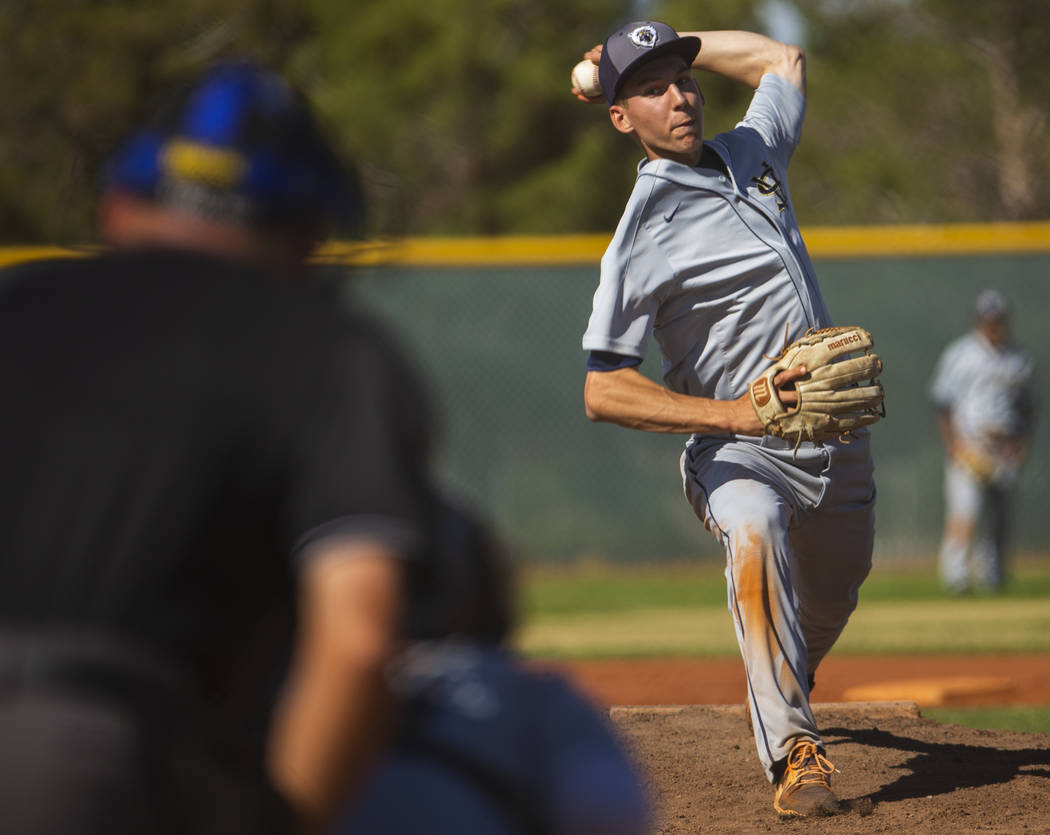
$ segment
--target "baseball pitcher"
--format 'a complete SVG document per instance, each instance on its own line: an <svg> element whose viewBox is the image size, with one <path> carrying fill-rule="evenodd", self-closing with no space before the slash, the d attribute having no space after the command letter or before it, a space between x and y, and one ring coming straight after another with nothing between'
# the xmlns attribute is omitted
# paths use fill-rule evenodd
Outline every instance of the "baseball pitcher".
<svg viewBox="0 0 1050 835"><path fill-rule="evenodd" d="M833 772L809 704L814 672L848 621L871 563L875 496L867 426L883 415L879 362L869 333L858 327L834 328L798 227L785 173L800 135L805 107L805 62L802 50L750 32L726 31L680 33L660 21L638 21L619 29L585 56L597 63L602 98L576 88L577 97L605 103L614 129L636 141L643 154L634 189L601 263L600 279L582 346L589 354L584 401L589 418L637 429L689 435L680 463L685 494L702 523L726 548L728 597L746 673L748 702L759 759L775 790L774 809L786 816L822 815L839 810L828 776ZM703 140L705 100L693 70L717 73L756 91L744 118L733 130ZM653 336L663 357L663 386L637 371Z"/></svg>

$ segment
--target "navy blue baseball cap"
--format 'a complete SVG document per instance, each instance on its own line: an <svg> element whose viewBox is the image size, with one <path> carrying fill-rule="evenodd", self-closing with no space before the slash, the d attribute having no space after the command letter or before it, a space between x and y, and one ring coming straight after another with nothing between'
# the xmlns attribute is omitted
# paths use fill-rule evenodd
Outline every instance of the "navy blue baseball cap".
<svg viewBox="0 0 1050 835"><path fill-rule="evenodd" d="M654 21L637 21L626 25L611 35L604 44L599 64L599 82L610 105L615 101L624 78L641 64L668 54L679 54L684 60L690 66L701 48L701 40L695 36L680 37L674 29L665 23Z"/></svg>
<svg viewBox="0 0 1050 835"><path fill-rule="evenodd" d="M1010 304L1004 295L995 289L986 289L979 293L975 302L975 314L978 318L987 319L999 319L1006 318L1010 311Z"/></svg>
<svg viewBox="0 0 1050 835"><path fill-rule="evenodd" d="M110 159L102 172L103 188L122 188L159 204L191 213L250 225L356 229L364 220L364 202L357 174L342 162L319 131L306 100L278 75L251 62L233 62L217 65L163 107L152 123L131 137Z"/></svg>

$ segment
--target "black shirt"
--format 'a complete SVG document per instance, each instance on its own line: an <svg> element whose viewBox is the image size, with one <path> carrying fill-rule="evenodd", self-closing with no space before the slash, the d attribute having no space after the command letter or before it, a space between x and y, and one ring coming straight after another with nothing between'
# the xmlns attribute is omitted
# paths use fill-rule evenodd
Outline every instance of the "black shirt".
<svg viewBox="0 0 1050 835"><path fill-rule="evenodd" d="M371 320L340 305L335 287L316 280L276 276L229 262L170 252L145 252L25 265L0 273L0 630L52 628L109 632L131 637L191 669L211 702L261 720L293 630L295 569L319 537L356 531L404 545L423 528L426 509L426 427L419 382L389 338Z"/></svg>

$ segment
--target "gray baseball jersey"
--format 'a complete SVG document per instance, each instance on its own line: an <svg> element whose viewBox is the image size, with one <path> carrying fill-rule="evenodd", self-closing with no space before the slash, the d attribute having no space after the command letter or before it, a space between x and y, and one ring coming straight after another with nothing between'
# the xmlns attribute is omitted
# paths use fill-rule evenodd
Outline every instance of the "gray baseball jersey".
<svg viewBox="0 0 1050 835"><path fill-rule="evenodd" d="M831 320L798 228L786 180L788 162L799 139L806 99L786 78L765 74L742 121L732 130L705 141L705 155L697 168L666 159L641 162L635 187L602 262L601 276L583 343L584 349L644 357L651 334L661 349L665 385L676 392L724 400L738 398L784 346L810 328L829 327ZM726 546L729 601L744 661L758 753L768 776L800 736L821 741L809 705L809 678L844 626L857 601L857 589L871 566L874 493L866 430L849 445L803 443L796 454L792 444L769 436L710 435L690 438L681 461L684 490L699 519Z"/></svg>
<svg viewBox="0 0 1050 835"><path fill-rule="evenodd" d="M650 335L656 338L664 361L664 381L669 388L681 393L718 399L736 399L784 346L811 328L832 324L794 216L786 179L787 164L800 136L806 100L786 79L768 73L762 80L744 120L735 129L704 142L725 162L725 171L689 166L666 159L641 162L635 186L614 236L602 260L600 281L582 348L645 357Z"/></svg>
<svg viewBox="0 0 1050 835"><path fill-rule="evenodd" d="M1031 389L1033 364L1029 355L1020 348L1010 345L995 346L979 333L972 331L949 344L940 357L931 384L931 397L936 405L949 410L955 430L967 438L978 439L993 436L1022 436L1028 433L1032 410Z"/></svg>

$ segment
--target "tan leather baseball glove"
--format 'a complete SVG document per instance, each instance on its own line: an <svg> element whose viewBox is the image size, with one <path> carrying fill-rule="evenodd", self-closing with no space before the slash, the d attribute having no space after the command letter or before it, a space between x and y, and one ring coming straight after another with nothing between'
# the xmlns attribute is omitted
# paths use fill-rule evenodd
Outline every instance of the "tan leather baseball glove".
<svg viewBox="0 0 1050 835"><path fill-rule="evenodd" d="M960 441L956 446L954 452L954 457L980 484L991 484L999 473L1000 466L999 461L990 453L976 444L964 441Z"/></svg>
<svg viewBox="0 0 1050 835"><path fill-rule="evenodd" d="M768 434L796 441L796 448L803 440L818 441L839 437L844 439L855 430L874 423L885 416L884 389L877 378L883 367L879 356L870 352L874 343L870 333L859 327L832 327L809 332L786 347L767 369L750 385L751 401ZM809 373L794 383L799 402L790 409L779 400L773 379L779 372L804 365Z"/></svg>

